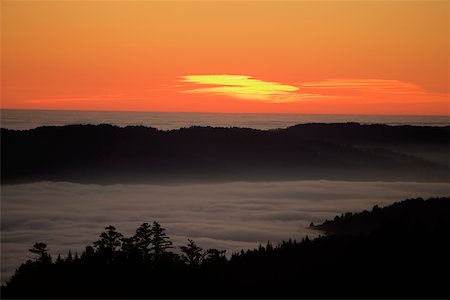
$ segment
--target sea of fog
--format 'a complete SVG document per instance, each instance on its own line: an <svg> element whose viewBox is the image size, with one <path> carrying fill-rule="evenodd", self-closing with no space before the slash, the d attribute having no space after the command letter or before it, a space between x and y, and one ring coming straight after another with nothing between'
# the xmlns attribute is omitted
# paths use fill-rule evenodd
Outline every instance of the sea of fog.
<svg viewBox="0 0 450 300"><path fill-rule="evenodd" d="M396 116L368 115L325 115L303 114L247 114L237 113L233 114L225 113L176 113L154 112L128 112L106 111L77 111L13 110L0 110L1 127L11 129L29 129L47 125L90 124L98 124L105 123L119 126L138 125L153 127L163 130L175 129L197 125L202 126L225 127L245 127L259 129L266 129L285 128L297 124L317 122L323 123L346 122L356 122L364 124L380 123L391 125L407 125L446 126L450 125L450 117L446 116Z"/></svg>
<svg viewBox="0 0 450 300"><path fill-rule="evenodd" d="M371 208L376 204L382 206L412 197L449 196L450 183L374 182L349 182L318 180L311 181L267 182L246 182L175 185L111 185L79 184L63 182L46 182L1 186L1 269L2 281L7 280L19 264L32 256L27 251L34 242L41 241L48 243L50 252L55 259L59 252L64 256L69 250L81 252L85 246L94 242L105 226L111 224L126 236L131 235L140 224L156 220L166 229L175 246L185 244L187 238L192 238L203 248L213 247L226 250L230 254L241 249L253 248L268 241L276 243L290 238L299 240L306 235L313 237L319 233L308 229L309 222L321 222L348 211L356 212Z"/></svg>

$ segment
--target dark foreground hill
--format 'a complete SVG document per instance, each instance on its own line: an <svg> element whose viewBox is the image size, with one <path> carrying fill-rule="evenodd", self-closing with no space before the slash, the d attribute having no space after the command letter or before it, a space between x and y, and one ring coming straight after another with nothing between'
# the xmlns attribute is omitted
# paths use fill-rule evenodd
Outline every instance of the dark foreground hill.
<svg viewBox="0 0 450 300"><path fill-rule="evenodd" d="M308 124L294 126L286 129L263 131L254 129L197 127L166 131L143 127L119 127L108 125L76 125L57 127L41 127L25 131L1 130L1 174L3 183L12 183L48 180L102 183L215 180L288 180L299 179L445 181L450 180L450 159L448 153L450 145L450 127L389 126L385 125L362 125L354 123L341 124Z"/></svg>
<svg viewBox="0 0 450 300"><path fill-rule="evenodd" d="M215 249L204 251L192 241L178 250L171 250L170 240L158 223L142 224L133 237L125 238L110 225L92 246L88 246L80 257L70 255L63 259L59 257L53 262L47 252L46 245L37 242L31 250L39 256L33 261L29 261L20 266L7 285L2 287L2 298L361 298L432 298L449 299L449 236L450 198L432 198L425 201L421 198L408 200L383 208L374 207L370 212L345 215L319 225L334 229L332 234L312 240L305 238L300 242L288 240L276 246L268 245L234 254L228 259L223 252Z"/></svg>

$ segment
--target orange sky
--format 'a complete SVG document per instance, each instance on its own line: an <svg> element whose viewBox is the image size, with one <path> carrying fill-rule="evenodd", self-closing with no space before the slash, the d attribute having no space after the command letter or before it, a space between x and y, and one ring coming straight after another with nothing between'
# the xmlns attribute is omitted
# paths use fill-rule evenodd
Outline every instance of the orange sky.
<svg viewBox="0 0 450 300"><path fill-rule="evenodd" d="M2 0L2 57L1 62L2 108L39 109L171 111L376 114L450 115L449 84L450 2L446 1L245 1L32 1Z"/></svg>

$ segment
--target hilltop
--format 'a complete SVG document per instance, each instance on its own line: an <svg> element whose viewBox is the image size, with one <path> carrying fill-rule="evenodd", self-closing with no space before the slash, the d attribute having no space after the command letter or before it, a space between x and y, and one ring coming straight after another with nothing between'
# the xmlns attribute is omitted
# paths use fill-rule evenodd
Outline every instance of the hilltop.
<svg viewBox="0 0 450 300"><path fill-rule="evenodd" d="M450 127L391 126L383 125L362 125L355 123L331 124L305 124L277 130L262 130L239 128L194 127L165 131L139 126L120 127L109 125L72 125L57 127L51 126L22 131L1 129L2 183L15 183L48 180L93 183L158 182L183 181L285 180L309 179L407 181L448 181L450 177L450 165L448 154L450 143Z"/></svg>

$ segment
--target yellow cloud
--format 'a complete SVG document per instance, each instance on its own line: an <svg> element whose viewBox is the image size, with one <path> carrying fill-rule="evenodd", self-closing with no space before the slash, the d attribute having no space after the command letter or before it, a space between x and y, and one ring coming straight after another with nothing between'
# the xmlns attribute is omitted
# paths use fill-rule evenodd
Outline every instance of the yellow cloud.
<svg viewBox="0 0 450 300"><path fill-rule="evenodd" d="M282 84L275 82L269 82L252 78L251 76L241 75L189 75L181 77L183 82L199 85L208 85L212 87L201 87L193 88L183 91L191 93L223 95L247 100L251 100L274 103L293 102L300 100L299 94L295 93L300 89L294 86Z"/></svg>

